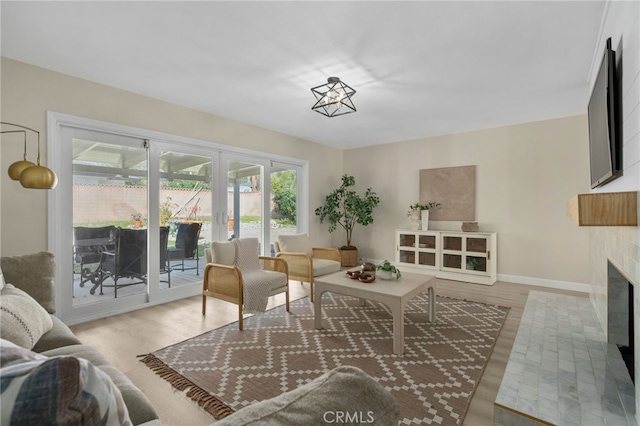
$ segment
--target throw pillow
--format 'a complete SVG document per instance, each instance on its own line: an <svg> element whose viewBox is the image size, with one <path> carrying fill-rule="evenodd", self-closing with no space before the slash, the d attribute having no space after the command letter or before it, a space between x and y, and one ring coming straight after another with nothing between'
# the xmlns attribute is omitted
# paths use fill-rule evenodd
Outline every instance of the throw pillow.
<svg viewBox="0 0 640 426"><path fill-rule="evenodd" d="M16 346L4 340L0 340L0 374L2 378L2 385L0 403L0 424L8 424L43 425L48 424L71 425L132 425L127 408L118 389L106 373L102 371L85 359L68 356L47 357Z"/></svg>
<svg viewBox="0 0 640 426"><path fill-rule="evenodd" d="M296 235L282 235L278 236L279 245L282 252L294 252L298 253L300 252L305 253L312 257L313 255L313 249L311 243L307 234L300 234Z"/></svg>
<svg viewBox="0 0 640 426"><path fill-rule="evenodd" d="M211 262L215 263L227 265L233 265L235 257L235 246L233 242L212 242L211 244L213 257Z"/></svg>
<svg viewBox="0 0 640 426"><path fill-rule="evenodd" d="M1 257L0 262L3 272L5 281L14 285L18 288L26 292L45 308L51 314L55 313L55 290L53 282L56 268L55 259L52 253L46 252L37 253L18 256Z"/></svg>
<svg viewBox="0 0 640 426"><path fill-rule="evenodd" d="M53 322L49 313L35 300L25 292L15 287L11 284L7 284L0 292L0 323L3 325L0 328L0 337L27 349L32 349L41 337L53 327Z"/></svg>

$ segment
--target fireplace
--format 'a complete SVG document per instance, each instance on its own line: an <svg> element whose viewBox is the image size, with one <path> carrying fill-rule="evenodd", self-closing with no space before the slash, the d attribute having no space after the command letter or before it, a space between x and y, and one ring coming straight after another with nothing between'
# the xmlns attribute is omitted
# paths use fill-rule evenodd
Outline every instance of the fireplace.
<svg viewBox="0 0 640 426"><path fill-rule="evenodd" d="M616 344L621 353L632 380L634 381L634 326L633 317L634 307L633 284L609 261L607 275L608 275L607 286L608 304L607 315L607 328L608 342Z"/></svg>

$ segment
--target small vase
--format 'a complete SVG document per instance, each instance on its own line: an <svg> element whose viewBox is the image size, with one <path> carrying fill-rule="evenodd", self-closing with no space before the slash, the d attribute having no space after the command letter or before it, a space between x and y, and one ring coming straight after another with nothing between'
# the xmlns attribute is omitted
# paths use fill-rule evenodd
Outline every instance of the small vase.
<svg viewBox="0 0 640 426"><path fill-rule="evenodd" d="M415 231L420 229L420 224L421 226L419 214L418 212L415 213L410 215L410 229Z"/></svg>
<svg viewBox="0 0 640 426"><path fill-rule="evenodd" d="M421 216L422 230L428 230L429 214L429 210L421 210Z"/></svg>
<svg viewBox="0 0 640 426"><path fill-rule="evenodd" d="M141 221L139 220L135 220L134 223L134 227L136 228L140 228L141 226Z"/></svg>

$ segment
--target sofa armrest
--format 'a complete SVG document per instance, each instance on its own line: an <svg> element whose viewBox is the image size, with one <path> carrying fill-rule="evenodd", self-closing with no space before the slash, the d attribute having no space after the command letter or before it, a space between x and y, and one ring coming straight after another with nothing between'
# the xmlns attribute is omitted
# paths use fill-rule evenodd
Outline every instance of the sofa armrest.
<svg viewBox="0 0 640 426"><path fill-rule="evenodd" d="M341 366L298 388L271 399L254 403L215 423L216 426L232 426L271 424L282 426L312 425L337 423L336 420L347 417L358 420L352 423L383 425L397 425L399 417L399 405L390 393L363 371L353 366Z"/></svg>

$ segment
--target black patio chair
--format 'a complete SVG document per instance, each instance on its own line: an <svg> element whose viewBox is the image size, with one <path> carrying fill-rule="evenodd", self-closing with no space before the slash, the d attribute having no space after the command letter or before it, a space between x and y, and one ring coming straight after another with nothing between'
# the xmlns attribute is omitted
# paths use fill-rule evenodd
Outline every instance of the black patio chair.
<svg viewBox="0 0 640 426"><path fill-rule="evenodd" d="M90 281L94 283L97 281L97 274L99 270L99 266L102 256L102 252L114 249L115 235L116 227L112 225L101 227L86 227L80 226L74 227L74 262L79 265L81 280L79 286L83 287L86 282ZM96 265L91 267L87 265Z"/></svg>
<svg viewBox="0 0 640 426"><path fill-rule="evenodd" d="M100 269L100 278L98 283L91 289L90 293L93 294L98 286L100 287L100 295L103 295L103 287L114 287L115 296L117 299L117 290L121 287L139 284L146 284L147 264L147 234L146 229L128 229L118 228L116 232L115 245L115 251L103 251ZM113 279L114 285L107 285L103 282L109 278ZM135 281L129 282L119 284L117 281L124 278Z"/></svg>
<svg viewBox="0 0 640 426"><path fill-rule="evenodd" d="M168 249L169 261L181 261L181 266L171 266L172 269L178 269L182 271L193 269L196 269L196 275L199 275L199 265L198 242L202 224L201 222L193 222L189 223L183 223L179 224L176 236L175 247ZM196 267L185 267L185 259L196 260Z"/></svg>

